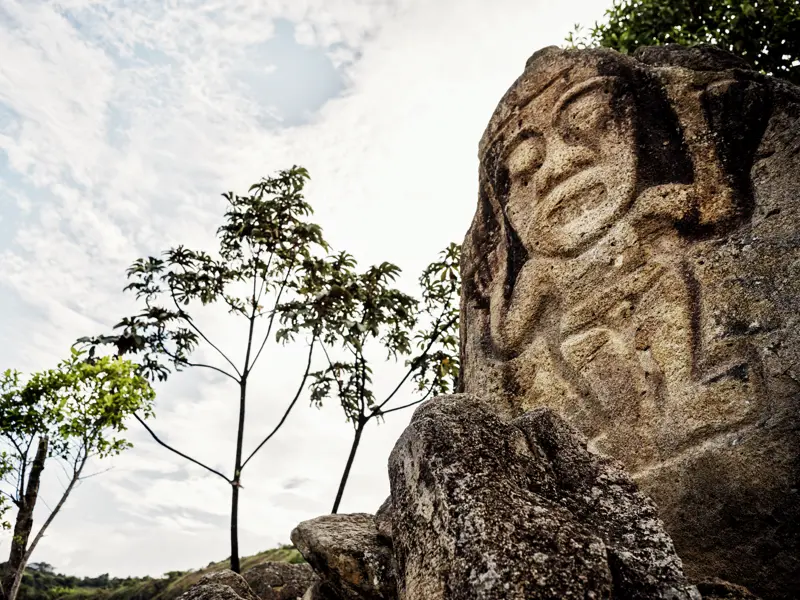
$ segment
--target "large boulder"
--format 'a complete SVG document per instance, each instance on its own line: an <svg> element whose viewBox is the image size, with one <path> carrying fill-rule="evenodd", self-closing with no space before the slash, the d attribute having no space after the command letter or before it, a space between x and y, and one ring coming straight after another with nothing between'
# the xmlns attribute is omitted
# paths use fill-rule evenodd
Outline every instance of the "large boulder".
<svg viewBox="0 0 800 600"><path fill-rule="evenodd" d="M618 459L655 503L692 579L719 577L743 584L770 600L800 598L800 240L800 88L748 69L742 61L715 48L666 46L626 56L608 49L564 50L553 47L536 52L498 106L480 143L479 206L462 248L462 391L491 399L496 409L513 418L538 407L551 407L587 436L590 447Z"/></svg>
<svg viewBox="0 0 800 600"><path fill-rule="evenodd" d="M698 590L686 580L671 541L657 517L655 506L614 462L590 453L578 433L550 410L538 409L510 422L500 418L484 400L468 395L442 396L420 405L389 458L391 492L392 532L400 600L560 600L568 598L610 598L630 600L700 600Z"/></svg>
<svg viewBox="0 0 800 600"><path fill-rule="evenodd" d="M243 573L243 577L253 592L262 600L300 600L308 589L317 582L318 578L308 564L296 564L274 561L269 561L254 566Z"/></svg>
<svg viewBox="0 0 800 600"><path fill-rule="evenodd" d="M343 515L326 515L299 524L291 533L292 542L325 583L326 589L316 589L311 597L334 595L340 600L390 600L396 597L396 588L391 541L378 534L374 515L359 513Z"/></svg>

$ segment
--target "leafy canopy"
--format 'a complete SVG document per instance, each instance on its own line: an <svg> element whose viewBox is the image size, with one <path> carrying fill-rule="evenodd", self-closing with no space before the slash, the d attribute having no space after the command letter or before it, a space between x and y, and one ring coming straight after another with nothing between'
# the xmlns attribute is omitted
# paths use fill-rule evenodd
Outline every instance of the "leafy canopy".
<svg viewBox="0 0 800 600"><path fill-rule="evenodd" d="M347 358L333 361L326 350L327 367L312 374L311 401L319 406L329 396L336 395L348 420L356 426L389 411L384 408L410 376L419 392L426 392L423 399L431 395L448 393L458 377L458 302L460 283L458 269L460 246L451 243L439 258L426 268L419 279L423 302L392 287L400 271L398 267L389 263L374 266L359 274L354 270L355 262L346 252L336 255L321 271L328 275L327 295L318 299L328 303L322 314L323 342L338 347ZM407 374L391 394L378 404L372 389L372 369L365 353L367 344L372 339L377 340L387 352L387 360L406 357ZM302 314L302 307L298 306L285 317L295 327L293 320Z"/></svg>
<svg viewBox="0 0 800 600"><path fill-rule="evenodd" d="M163 253L162 257L138 258L127 271L129 282L123 290L133 290L146 307L139 313L122 319L115 327L122 334L80 338L77 343L88 345L91 357L99 344L114 344L119 355L129 354L140 355L141 372L150 380L166 380L172 368L179 371L188 366L200 366L214 369L240 383L247 378L267 340L276 316L285 313L284 305L307 304L309 294L317 294L307 285L310 280L319 281L323 273L311 274L321 264L315 254L316 249L329 250L319 226L303 219L313 211L301 193L309 172L296 166L251 185L248 196L240 196L230 192L223 194L228 203L224 224L218 229L219 247L218 258L180 245ZM223 301L230 314L237 314L253 322L265 315L269 320L269 329L264 341L240 369L201 332L192 316L183 308L198 300L203 306ZM313 312L316 303L305 310L303 319L293 321L294 328L277 330L276 339L283 342L305 327L314 335L319 335L321 315ZM188 357L202 339L216 349L232 370L191 362ZM269 293L277 296L273 309L265 310L260 301ZM241 294L234 293L237 288L247 290ZM293 291L290 300L280 301Z"/></svg>
<svg viewBox="0 0 800 600"><path fill-rule="evenodd" d="M138 410L145 418L153 415L154 392L149 383L136 373L137 365L120 358L105 357L87 362L84 353L72 347L69 358L61 362L57 368L32 374L26 383L18 370L6 370L0 377L0 437L3 447L0 457L0 481L10 485L13 491L3 490L0 517L9 507L7 501L20 502L24 487L24 475L30 460L29 455L35 439L45 435L48 439L48 457L56 457L82 464L90 457L102 458L118 454L132 445L118 434L126 430L125 420Z"/></svg>
<svg viewBox="0 0 800 600"><path fill-rule="evenodd" d="M687 45L702 43L714 44L744 58L761 71L800 84L800 2L793 0L615 0L613 6L605 14L605 22L597 24L590 30L588 38L583 36L580 24L566 39L575 47L598 45L629 54L641 46L673 43Z"/></svg>

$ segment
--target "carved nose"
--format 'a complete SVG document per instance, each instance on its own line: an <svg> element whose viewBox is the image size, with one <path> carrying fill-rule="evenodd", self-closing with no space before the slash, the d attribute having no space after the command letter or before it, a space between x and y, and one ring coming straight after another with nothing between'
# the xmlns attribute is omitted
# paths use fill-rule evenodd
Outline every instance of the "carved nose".
<svg viewBox="0 0 800 600"><path fill-rule="evenodd" d="M566 144L558 138L557 140L548 140L545 160L533 177L533 182L539 198L544 198L559 184L586 167L591 166L595 158L595 154L590 148L583 146Z"/></svg>

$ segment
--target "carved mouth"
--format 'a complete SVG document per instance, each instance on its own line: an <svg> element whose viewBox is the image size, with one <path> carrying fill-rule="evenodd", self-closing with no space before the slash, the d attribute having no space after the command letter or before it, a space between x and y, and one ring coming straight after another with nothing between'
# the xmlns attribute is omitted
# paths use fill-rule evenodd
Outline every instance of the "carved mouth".
<svg viewBox="0 0 800 600"><path fill-rule="evenodd" d="M535 244L540 252L548 255L570 253L592 243L607 232L608 228L631 198L629 187L620 177L621 173L612 167L597 166L575 174L559 184L536 203L535 213L527 231L528 239L545 242Z"/></svg>
<svg viewBox="0 0 800 600"><path fill-rule="evenodd" d="M561 184L547 196L543 204L545 221L550 225L563 229L583 229L591 226L598 213L607 212L608 196L606 183L597 180L596 173L587 174L576 175Z"/></svg>

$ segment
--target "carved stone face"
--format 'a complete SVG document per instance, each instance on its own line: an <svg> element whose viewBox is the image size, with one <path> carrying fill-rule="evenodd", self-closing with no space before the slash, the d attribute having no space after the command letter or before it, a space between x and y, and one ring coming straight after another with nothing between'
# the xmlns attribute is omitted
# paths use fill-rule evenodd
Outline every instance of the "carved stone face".
<svg viewBox="0 0 800 600"><path fill-rule="evenodd" d="M541 405L556 409L586 435L592 448L620 460L654 499L692 577L720 576L750 585L767 597L796 597L800 586L800 530L784 524L800 522L800 507L792 490L800 489L800 295L799 186L800 90L748 71L736 58L709 48L648 48L634 59L607 50L565 51L552 48L536 53L500 103L481 141L480 199L477 212L462 249L462 392L493 397L498 407L516 414ZM782 547L780 560L765 560L774 547Z"/></svg>
<svg viewBox="0 0 800 600"><path fill-rule="evenodd" d="M530 255L570 256L592 244L629 208L635 196L636 145L633 124L633 104L619 87L617 77L591 76L585 78L561 80L526 105L520 113L521 128L517 125L504 152L502 168L507 169L509 179L506 206L507 218Z"/></svg>

